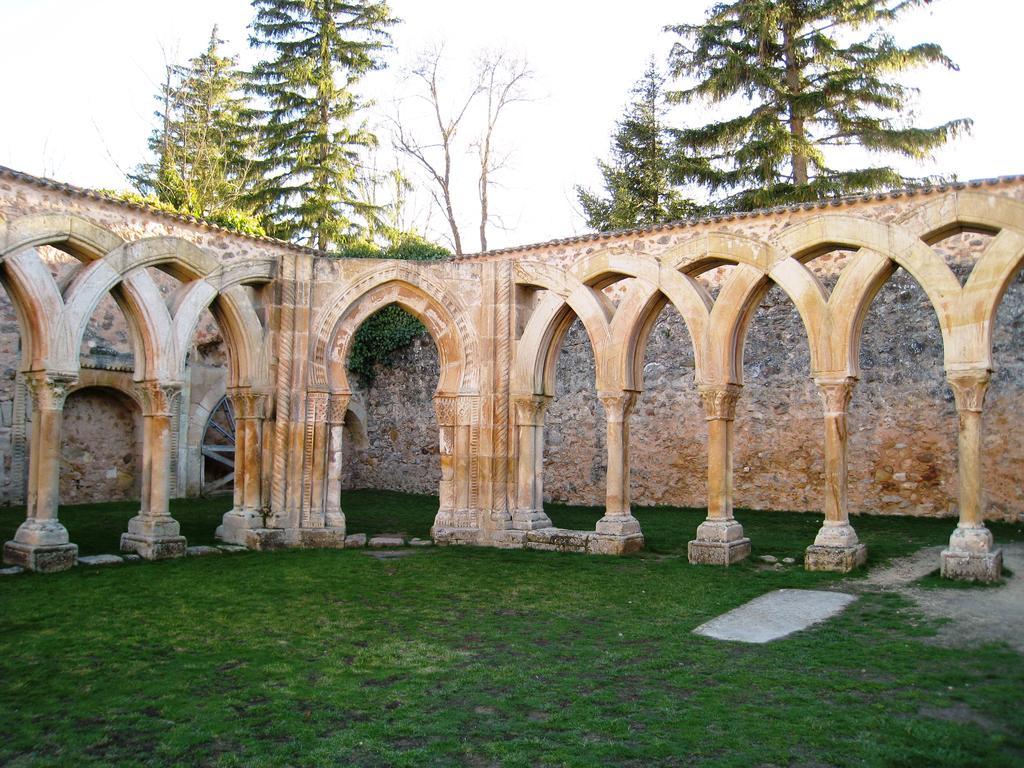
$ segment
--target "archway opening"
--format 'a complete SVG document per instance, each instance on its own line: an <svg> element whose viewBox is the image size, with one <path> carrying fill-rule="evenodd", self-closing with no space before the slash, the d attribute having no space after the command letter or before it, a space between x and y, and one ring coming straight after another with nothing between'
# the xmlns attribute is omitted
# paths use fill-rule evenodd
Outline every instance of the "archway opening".
<svg viewBox="0 0 1024 768"><path fill-rule="evenodd" d="M596 362L590 339L582 322L575 316L562 338L554 340L556 358L553 396L546 406L544 417L543 485L545 510L555 526L573 530L594 530L596 523L603 515L607 489L607 472L606 417L596 389Z"/></svg>
<svg viewBox="0 0 1024 768"><path fill-rule="evenodd" d="M428 538L438 509L439 485L442 477L438 420L434 400L441 377L440 349L422 323L398 304L392 302L365 318L355 333L346 361L347 378L352 394L343 425L342 504L348 533L399 534L406 538Z"/></svg>

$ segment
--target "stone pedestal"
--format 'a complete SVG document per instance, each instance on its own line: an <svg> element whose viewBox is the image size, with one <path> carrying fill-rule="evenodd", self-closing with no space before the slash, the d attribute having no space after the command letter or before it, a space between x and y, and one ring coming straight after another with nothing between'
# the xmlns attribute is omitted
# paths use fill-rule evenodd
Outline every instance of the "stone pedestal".
<svg viewBox="0 0 1024 768"><path fill-rule="evenodd" d="M70 543L55 545L38 545L24 544L13 540L5 543L3 550L3 562L9 565L19 566L28 570L41 573L50 573L66 570L76 566L78 559L78 546Z"/></svg>
<svg viewBox="0 0 1024 768"><path fill-rule="evenodd" d="M1002 578L1002 549L995 549L992 533L980 523L975 525L961 524L952 534L949 547L941 553L941 575L945 578L970 581L992 582Z"/></svg>
<svg viewBox="0 0 1024 768"><path fill-rule="evenodd" d="M519 531L529 531L542 529L552 527L552 522L543 510L520 509L513 511L511 519L511 529Z"/></svg>
<svg viewBox="0 0 1024 768"><path fill-rule="evenodd" d="M688 544L687 552L689 562L693 564L721 565L726 566L744 559L750 555L751 543L749 538L742 538L733 541L725 542L715 542L700 540L691 540Z"/></svg>
<svg viewBox="0 0 1024 768"><path fill-rule="evenodd" d="M289 530L285 536L287 545L298 548L317 549L329 548L334 549L344 549L346 545L346 531L344 527L340 528L322 527L324 528L301 528Z"/></svg>
<svg viewBox="0 0 1024 768"><path fill-rule="evenodd" d="M146 559L153 560L176 558L185 556L187 544L186 538L180 535L180 527L177 521L170 517L143 516L139 515L128 521L128 532L121 535L120 548L122 552L134 553Z"/></svg>
<svg viewBox="0 0 1024 768"><path fill-rule="evenodd" d="M263 528L263 520L261 515L251 510L239 509L234 509L224 514L221 526L217 527L215 534L216 539L227 543L246 546L248 533L252 530Z"/></svg>
<svg viewBox="0 0 1024 768"><path fill-rule="evenodd" d="M247 548L258 551L272 551L286 548L288 546L285 529L281 528L258 528L245 531L245 539L243 543Z"/></svg>
<svg viewBox="0 0 1024 768"><path fill-rule="evenodd" d="M867 550L865 544L857 544L846 547L825 546L811 545L805 551L804 568L809 571L849 572L863 565L867 558Z"/></svg>

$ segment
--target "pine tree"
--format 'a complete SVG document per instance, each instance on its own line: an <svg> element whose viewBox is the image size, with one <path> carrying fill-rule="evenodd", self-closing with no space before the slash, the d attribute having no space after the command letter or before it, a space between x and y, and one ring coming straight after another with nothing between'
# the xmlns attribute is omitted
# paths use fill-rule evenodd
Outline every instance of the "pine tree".
<svg viewBox="0 0 1024 768"><path fill-rule="evenodd" d="M597 162L604 180L604 195L595 194L578 185L576 192L589 226L601 232L655 224L694 215L697 207L672 186L669 175L671 154L665 124L664 79L652 61L642 79L638 81L631 92L634 98L627 108L612 137L611 163Z"/></svg>
<svg viewBox="0 0 1024 768"><path fill-rule="evenodd" d="M373 206L359 199L357 177L361 153L376 144L376 137L363 125L354 122L361 105L352 89L363 75L382 66L378 53L389 43L388 27L395 23L385 2L373 0L252 0L257 14L252 26L251 45L269 49L273 57L254 66L249 89L263 102L259 114L262 130L259 167L265 183L253 198L275 236L301 241L326 251L362 234L360 221L373 214Z"/></svg>
<svg viewBox="0 0 1024 768"><path fill-rule="evenodd" d="M690 81L690 87L667 94L672 103L706 102L712 105L742 101L742 114L699 127L674 130L676 154L673 164L676 175L707 186L722 210L744 210L784 203L816 200L831 196L913 184L920 179L905 178L890 165L843 170L833 166L836 147L859 147L871 153L891 153L921 160L971 125L969 120L957 119L928 129L914 126L906 106L916 92L894 80L892 75L914 67L936 64L955 70L955 65L934 42L900 47L884 28L904 13L931 0L731 0L711 7L703 24L666 27L680 36L669 55L670 75Z"/></svg>
<svg viewBox="0 0 1024 768"><path fill-rule="evenodd" d="M214 27L206 50L183 65L168 66L165 81L157 97L160 107L156 114L159 122L148 143L155 160L140 166L130 178L138 190L174 207L178 211L201 217L212 217L237 213L243 197L254 184L251 161L247 154L252 138L251 130L247 127L245 99L241 92L242 76L237 67L237 58L221 55L222 41Z"/></svg>

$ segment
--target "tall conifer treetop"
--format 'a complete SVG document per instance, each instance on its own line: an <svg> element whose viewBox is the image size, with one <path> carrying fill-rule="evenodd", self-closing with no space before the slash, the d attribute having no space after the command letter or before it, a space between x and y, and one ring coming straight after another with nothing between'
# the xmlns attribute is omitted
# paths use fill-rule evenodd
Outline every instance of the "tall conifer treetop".
<svg viewBox="0 0 1024 768"><path fill-rule="evenodd" d="M250 89L262 102L258 115L262 128L259 168L266 181L253 200L276 236L301 241L326 251L362 234L364 218L372 213L372 206L359 198L357 176L362 151L376 144L376 138L363 124L355 122L360 103L352 89L364 74L383 65L379 54L389 43L388 27L395 23L385 2L325 0L253 0L257 14L252 26L251 45L271 49L272 57L253 67Z"/></svg>
<svg viewBox="0 0 1024 768"><path fill-rule="evenodd" d="M577 196L589 226L601 232L652 225L686 217L696 212L694 204L673 188L670 178L670 150L665 119L664 78L652 61L643 77L632 89L633 98L613 133L611 162L598 161L605 189L605 194L595 194L582 187L576 187Z"/></svg>
<svg viewBox="0 0 1024 768"><path fill-rule="evenodd" d="M884 28L904 13L931 0L734 0L712 6L703 24L667 26L666 30L680 35L669 56L670 73L690 86L667 94L670 101L681 104L700 102L729 108L734 99L742 102L741 114L699 127L674 130L676 153L673 164L675 176L708 186L721 210L742 210L916 183L892 167L882 165L850 170L834 167L835 147L858 146L872 153L891 153L921 160L971 124L962 118L929 128L914 127L907 105L916 91L895 81L893 75L910 68L932 64L957 69L938 45L928 42L902 48Z"/></svg>
<svg viewBox="0 0 1024 768"><path fill-rule="evenodd" d="M242 93L243 77L237 66L237 60L222 53L223 42L214 26L206 50L183 65L169 66L157 99L160 106L156 113L159 122L148 142L154 160L139 166L129 178L139 191L173 207L177 211L201 217L245 214L243 200L255 182L249 155L254 134L245 119L246 107Z"/></svg>

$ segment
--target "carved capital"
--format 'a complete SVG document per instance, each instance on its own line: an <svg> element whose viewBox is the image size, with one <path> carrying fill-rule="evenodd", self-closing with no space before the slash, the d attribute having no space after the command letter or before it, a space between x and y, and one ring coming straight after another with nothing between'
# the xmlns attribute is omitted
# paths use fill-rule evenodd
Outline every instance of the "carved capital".
<svg viewBox="0 0 1024 768"><path fill-rule="evenodd" d="M66 399L71 389L77 381L75 377L69 374L52 373L40 371L35 371L25 374L25 382L33 401L33 407L37 410L62 411Z"/></svg>
<svg viewBox="0 0 1024 768"><path fill-rule="evenodd" d="M338 392L330 394L328 409L328 422L333 425L340 425L344 423L345 418L352 396L350 392Z"/></svg>
<svg viewBox="0 0 1024 768"><path fill-rule="evenodd" d="M985 369L947 372L947 380L953 392L958 412L982 412L985 398L990 380L991 371Z"/></svg>
<svg viewBox="0 0 1024 768"><path fill-rule="evenodd" d="M734 384L717 384L713 385L703 385L699 387L699 392L703 400L706 414L706 420L724 420L729 421L734 420L736 407L741 391L741 386Z"/></svg>
<svg viewBox="0 0 1024 768"><path fill-rule="evenodd" d="M435 395L434 400L435 410L438 424L442 427L451 427L457 425L458 413L458 397L450 395Z"/></svg>
<svg viewBox="0 0 1024 768"><path fill-rule="evenodd" d="M142 405L142 412L144 416L173 416L175 401L180 396L182 387L181 382L161 382L153 380L149 380L136 383L135 388Z"/></svg>
<svg viewBox="0 0 1024 768"><path fill-rule="evenodd" d="M623 422L627 420L632 412L638 398L639 393L629 390L618 392L599 392L598 397L605 411L606 421Z"/></svg>
<svg viewBox="0 0 1024 768"><path fill-rule="evenodd" d="M819 378L814 380L820 397L821 397L826 415L846 415L851 401L856 380L853 376L835 379L829 379Z"/></svg>
<svg viewBox="0 0 1024 768"><path fill-rule="evenodd" d="M514 399L514 403L517 425L543 426L546 409L552 397L541 395L530 395L528 396L519 396Z"/></svg>

